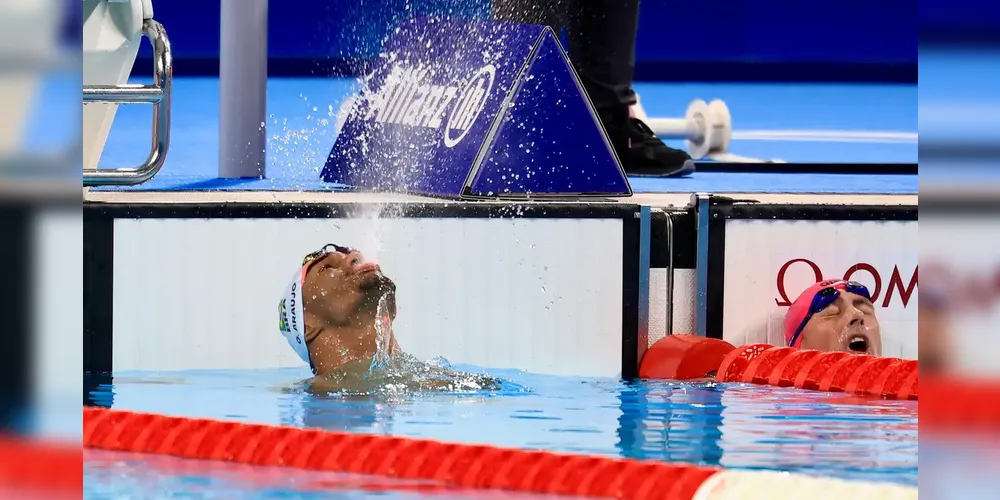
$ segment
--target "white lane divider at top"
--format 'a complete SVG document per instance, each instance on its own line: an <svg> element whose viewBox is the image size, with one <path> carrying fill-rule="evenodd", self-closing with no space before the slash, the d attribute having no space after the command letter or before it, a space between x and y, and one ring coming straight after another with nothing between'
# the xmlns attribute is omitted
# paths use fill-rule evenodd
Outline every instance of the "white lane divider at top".
<svg viewBox="0 0 1000 500"><path fill-rule="evenodd" d="M918 143L918 133L914 132L889 131L841 130L743 130L733 132L732 139L737 140L778 141L811 142L838 142L861 143Z"/></svg>
<svg viewBox="0 0 1000 500"><path fill-rule="evenodd" d="M745 157L729 153L729 148L732 140L751 141L848 143L917 144L918 132L857 130L802 130L790 129L734 130L731 114L727 105L719 99L708 102L698 98L692 101L683 117L673 118L652 117L647 114L637 96L637 102L631 109L633 116L645 122L656 135L664 139L684 139L689 153L695 159L711 159L717 161L740 162L780 162L780 160L763 160Z"/></svg>

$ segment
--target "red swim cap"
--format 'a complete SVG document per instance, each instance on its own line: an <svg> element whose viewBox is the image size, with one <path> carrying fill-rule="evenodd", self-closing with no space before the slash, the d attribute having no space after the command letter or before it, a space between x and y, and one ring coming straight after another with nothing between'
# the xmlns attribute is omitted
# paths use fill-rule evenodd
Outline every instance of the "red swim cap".
<svg viewBox="0 0 1000 500"><path fill-rule="evenodd" d="M848 282L844 280L823 280L805 289L792 304L786 312L784 321L785 343L789 345L794 335L806 319L814 297L820 290L831 287L840 290L845 290ZM803 339L801 334L790 347L800 347Z"/></svg>

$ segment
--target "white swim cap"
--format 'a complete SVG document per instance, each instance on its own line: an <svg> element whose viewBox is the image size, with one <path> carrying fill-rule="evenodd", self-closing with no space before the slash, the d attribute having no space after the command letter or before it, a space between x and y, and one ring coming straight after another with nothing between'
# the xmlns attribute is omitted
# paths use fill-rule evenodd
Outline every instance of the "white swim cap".
<svg viewBox="0 0 1000 500"><path fill-rule="evenodd" d="M302 288L306 267L298 269L286 289L283 297L279 303L279 330L296 353L306 363L310 362L308 349L305 338L305 329L303 311Z"/></svg>
<svg viewBox="0 0 1000 500"><path fill-rule="evenodd" d="M302 291L307 271L311 263L332 252L348 254L354 251L350 248L330 243L317 250L306 255L285 291L283 298L279 301L279 330L292 348L304 362L311 364L308 348L305 337L304 310Z"/></svg>

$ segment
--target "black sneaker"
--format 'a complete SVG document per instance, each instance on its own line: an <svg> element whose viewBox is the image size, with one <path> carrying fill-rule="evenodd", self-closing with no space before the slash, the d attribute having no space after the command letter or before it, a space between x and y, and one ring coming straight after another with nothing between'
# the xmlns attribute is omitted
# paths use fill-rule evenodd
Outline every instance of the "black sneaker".
<svg viewBox="0 0 1000 500"><path fill-rule="evenodd" d="M664 144L646 124L637 118L629 117L619 126L607 126L608 135L625 171L629 176L650 177L680 177L689 175L695 171L695 165L692 159L685 151L672 148Z"/></svg>

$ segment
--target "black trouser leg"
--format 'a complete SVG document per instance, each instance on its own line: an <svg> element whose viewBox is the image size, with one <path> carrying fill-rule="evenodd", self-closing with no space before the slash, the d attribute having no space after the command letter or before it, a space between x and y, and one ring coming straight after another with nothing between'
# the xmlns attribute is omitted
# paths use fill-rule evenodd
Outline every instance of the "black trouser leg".
<svg viewBox="0 0 1000 500"><path fill-rule="evenodd" d="M639 0L576 0L574 7L569 10L567 33L570 57L593 103L602 116L609 114L616 116L624 112L627 116L628 107L637 101L632 89L635 61L635 47L638 24Z"/></svg>
<svg viewBox="0 0 1000 500"><path fill-rule="evenodd" d="M569 55L582 83L596 110L610 141L626 172L633 175L670 176L684 176L694 171L694 164L685 152L667 147L645 124L629 118L629 107L637 102L632 86L635 62L635 50L640 0L491 0L494 20L549 25L559 34L562 27L566 26Z"/></svg>
<svg viewBox="0 0 1000 500"><path fill-rule="evenodd" d="M493 19L498 21L513 22L525 24L545 25L551 27L558 38L566 24L566 6L573 2L570 0L491 0L491 10Z"/></svg>

